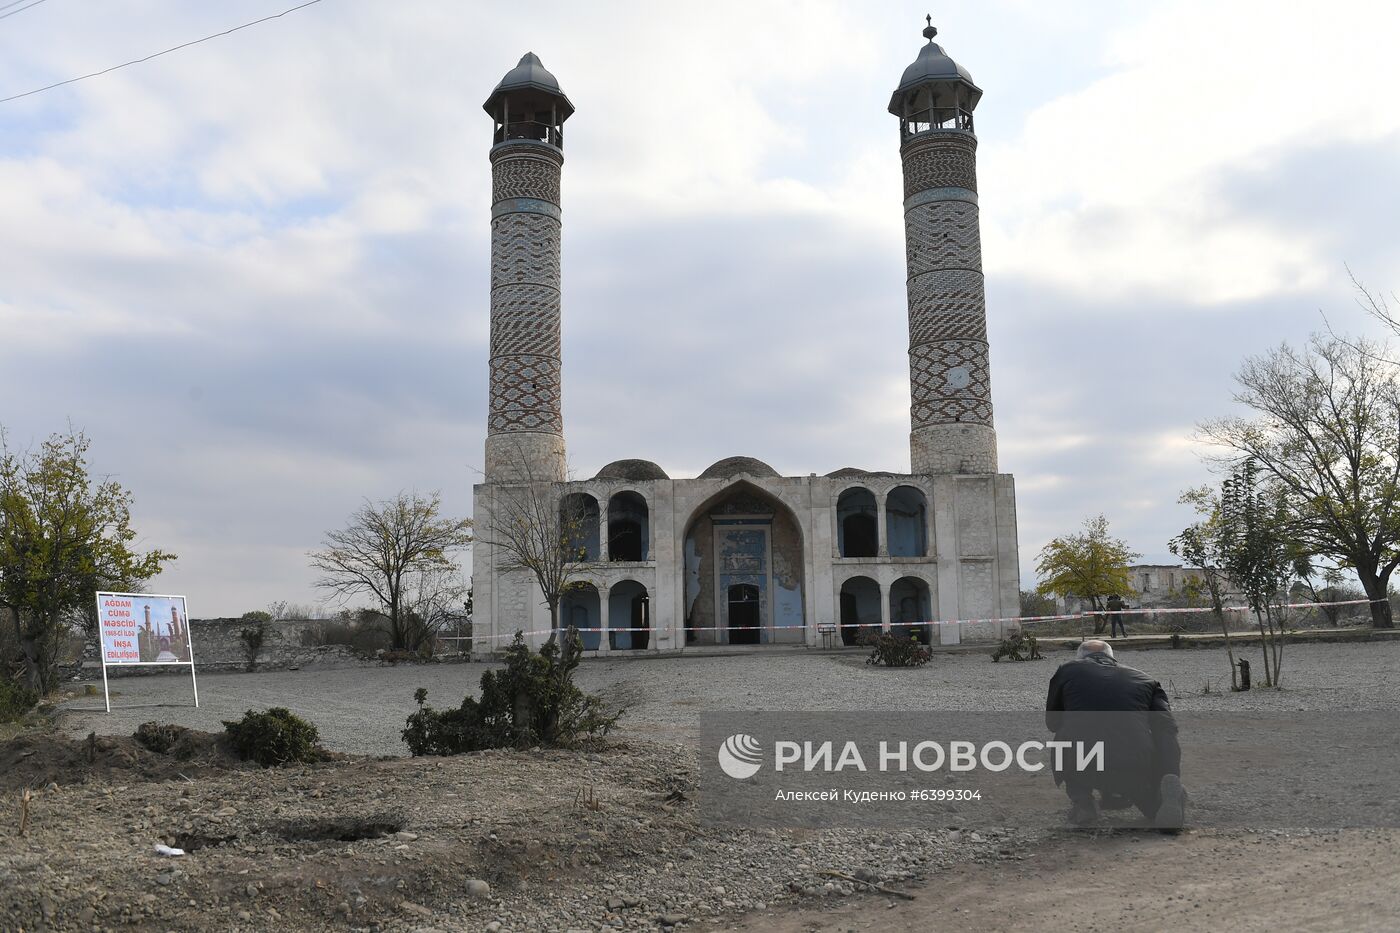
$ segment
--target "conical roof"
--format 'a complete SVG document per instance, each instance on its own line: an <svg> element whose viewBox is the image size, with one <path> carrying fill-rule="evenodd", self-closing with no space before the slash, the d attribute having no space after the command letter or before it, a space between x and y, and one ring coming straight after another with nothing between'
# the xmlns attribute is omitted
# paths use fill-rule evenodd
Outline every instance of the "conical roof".
<svg viewBox="0 0 1400 933"><path fill-rule="evenodd" d="M915 60L904 71L899 85L892 96L889 108L890 112L900 116L901 110L900 104L906 92L928 84L959 83L965 86L970 94L969 103L974 108L983 92L974 83L969 72L950 57L933 39L937 31L931 24L923 33L929 40L920 50Z"/></svg>
<svg viewBox="0 0 1400 933"><path fill-rule="evenodd" d="M513 98L520 97L528 108L538 107L540 102L552 103L558 110L560 123L573 113L574 109L554 75L544 67L539 57L532 52L527 52L515 67L508 71L495 88L483 106L489 114L495 115L502 97L510 94Z"/></svg>

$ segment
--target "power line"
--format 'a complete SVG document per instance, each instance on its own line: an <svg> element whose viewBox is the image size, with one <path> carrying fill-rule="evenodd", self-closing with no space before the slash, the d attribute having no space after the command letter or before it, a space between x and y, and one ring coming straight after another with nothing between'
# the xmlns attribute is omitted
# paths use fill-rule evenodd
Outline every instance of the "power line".
<svg viewBox="0 0 1400 933"><path fill-rule="evenodd" d="M11 12L0 15L0 19L7 18L29 9L47 0L33 0L25 6ZM17 5L19 3L24 2L24 0L14 0L14 1L0 8L1 11Z"/></svg>
<svg viewBox="0 0 1400 933"><path fill-rule="evenodd" d="M28 1L26 0L11 0L11 1L0 6L0 11L2 11Z"/></svg>
<svg viewBox="0 0 1400 933"><path fill-rule="evenodd" d="M133 65L144 63L167 54L248 28L272 20L277 19L320 2L322 0L307 0L307 1L279 13L267 16L232 28L153 53L144 57L112 66L108 68L62 81L9 97L0 98L0 104L26 97L63 86L103 75Z"/></svg>

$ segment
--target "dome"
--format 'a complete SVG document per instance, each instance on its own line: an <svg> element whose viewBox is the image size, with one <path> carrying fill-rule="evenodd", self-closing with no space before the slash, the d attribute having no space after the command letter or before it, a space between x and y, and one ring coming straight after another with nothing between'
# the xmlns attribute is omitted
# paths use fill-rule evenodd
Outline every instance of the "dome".
<svg viewBox="0 0 1400 933"><path fill-rule="evenodd" d="M967 89L967 110L974 109L983 92L974 83L969 72L948 56L941 46L931 40L937 31L931 24L923 33L929 40L920 50L915 60L904 71L899 84L891 98L888 110L897 116L902 115L902 104L909 91L931 84L961 84Z"/></svg>
<svg viewBox="0 0 1400 933"><path fill-rule="evenodd" d="M826 474L827 478L839 478L871 475L869 471L853 467L845 467Z"/></svg>
<svg viewBox="0 0 1400 933"><path fill-rule="evenodd" d="M516 66L505 74L482 107L495 118L498 104L506 92L512 92L512 110L519 106L525 109L546 109L552 105L558 108L558 119L561 123L574 112L574 107L568 99L555 76L544 67L539 57L532 52L527 52Z"/></svg>
<svg viewBox="0 0 1400 933"><path fill-rule="evenodd" d="M624 459L611 462L599 470L594 479L608 480L644 481L669 479L668 474L656 463L642 459Z"/></svg>
<svg viewBox="0 0 1400 933"><path fill-rule="evenodd" d="M716 462L709 467L700 475L699 479L727 479L742 474L746 474L757 477L774 478L779 477L779 473L766 463L751 457L729 457Z"/></svg>

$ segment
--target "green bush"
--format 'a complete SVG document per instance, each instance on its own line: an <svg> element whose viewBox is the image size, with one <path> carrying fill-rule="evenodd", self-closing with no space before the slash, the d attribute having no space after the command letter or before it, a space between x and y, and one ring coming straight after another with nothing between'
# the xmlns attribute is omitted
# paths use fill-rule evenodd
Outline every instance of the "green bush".
<svg viewBox="0 0 1400 933"><path fill-rule="evenodd" d="M1039 650L1036 636L1022 633L1019 629L1009 637L1002 639L999 645L993 652L991 656L994 662L999 662L1004 656L1012 661L1039 660L1044 659Z"/></svg>
<svg viewBox="0 0 1400 933"><path fill-rule="evenodd" d="M266 767L283 765L294 762L313 762L321 759L325 752L318 746L319 734L315 726L284 708L276 707L263 712L247 711L241 721L227 721L223 722L233 748L243 760L251 759Z"/></svg>
<svg viewBox="0 0 1400 933"><path fill-rule="evenodd" d="M273 621L272 615L268 612L260 610L255 610L244 613L241 617L241 621L256 623L269 623Z"/></svg>
<svg viewBox="0 0 1400 933"><path fill-rule="evenodd" d="M570 745L582 738L606 735L622 715L622 710L608 711L601 697L583 692L572 681L581 656L582 645L576 629L570 628L560 640L550 640L536 653L526 646L519 632L507 650L504 669L484 672L481 681L481 699L466 697L458 709L439 711L425 704L427 691L421 688L414 694L418 709L408 717L402 736L412 755L447 755L488 748Z"/></svg>
<svg viewBox="0 0 1400 933"><path fill-rule="evenodd" d="M39 696L0 673L0 722L10 722L19 720L38 703Z"/></svg>
<svg viewBox="0 0 1400 933"><path fill-rule="evenodd" d="M872 632L865 641L873 649L866 663L874 666L882 664L889 667L919 667L927 663L931 658L931 651L915 639L905 635L894 633Z"/></svg>

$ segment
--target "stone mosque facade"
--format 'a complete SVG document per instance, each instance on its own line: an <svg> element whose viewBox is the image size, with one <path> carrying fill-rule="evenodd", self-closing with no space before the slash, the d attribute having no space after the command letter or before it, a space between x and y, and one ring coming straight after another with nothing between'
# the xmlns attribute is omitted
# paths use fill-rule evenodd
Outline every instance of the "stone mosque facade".
<svg viewBox="0 0 1400 933"><path fill-rule="evenodd" d="M586 480L565 477L561 327L560 253L564 124L575 108L533 52L506 74L484 105L493 120L489 418L483 481L475 487L474 610L477 653L498 651L520 630L537 646L550 631L550 615L534 577L491 541L504 497L543 487L568 520L579 583L560 605L560 625L576 625L589 652L673 651L713 645L855 645L871 629L903 631L946 644L1000 637L1020 613L1014 478L998 471L980 244L973 113L983 93L936 42L932 25L915 61L907 67L887 109L897 118L904 180L911 405L910 472L885 472L849 467L830 474L786 477L752 456L725 456L695 478L672 477L651 460L619 458Z"/></svg>

